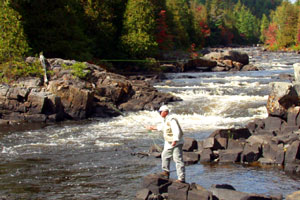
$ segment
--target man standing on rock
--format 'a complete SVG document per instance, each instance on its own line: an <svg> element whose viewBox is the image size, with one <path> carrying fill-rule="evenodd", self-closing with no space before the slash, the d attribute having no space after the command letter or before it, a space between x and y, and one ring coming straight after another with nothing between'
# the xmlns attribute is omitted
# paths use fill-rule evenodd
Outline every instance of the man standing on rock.
<svg viewBox="0 0 300 200"><path fill-rule="evenodd" d="M182 151L184 141L183 138L183 133L177 119L173 117L168 115L170 110L169 110L168 106L164 105L160 107L159 111L160 115L163 119L163 121L162 126L157 127L153 126L148 127L149 130L162 130L165 142L164 143L164 148L162 154L162 167L163 171L159 174L163 176L169 178L170 172L170 163L172 157L176 165L177 176L178 178L177 182L185 183L185 168L183 160L183 149Z"/></svg>

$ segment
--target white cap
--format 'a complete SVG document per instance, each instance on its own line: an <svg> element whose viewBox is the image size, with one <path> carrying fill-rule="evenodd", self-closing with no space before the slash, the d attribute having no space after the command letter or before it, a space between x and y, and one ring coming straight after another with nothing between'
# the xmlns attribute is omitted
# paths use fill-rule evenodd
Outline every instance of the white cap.
<svg viewBox="0 0 300 200"><path fill-rule="evenodd" d="M169 110L168 106L164 105L159 108L159 112L168 111L169 111Z"/></svg>

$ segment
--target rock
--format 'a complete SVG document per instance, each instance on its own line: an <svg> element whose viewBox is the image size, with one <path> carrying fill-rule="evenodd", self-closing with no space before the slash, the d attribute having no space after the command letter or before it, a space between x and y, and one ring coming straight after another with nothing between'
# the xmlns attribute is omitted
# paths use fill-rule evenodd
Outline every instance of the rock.
<svg viewBox="0 0 300 200"><path fill-rule="evenodd" d="M250 131L246 128L241 128L239 129L222 129L214 131L209 137L219 138L219 137L224 138L231 139L229 138L235 139L239 139L243 138L246 139L250 137L251 135Z"/></svg>
<svg viewBox="0 0 300 200"><path fill-rule="evenodd" d="M230 190L236 190L232 185L226 184L214 184L210 187L213 188L227 189Z"/></svg>
<svg viewBox="0 0 300 200"><path fill-rule="evenodd" d="M93 94L90 90L84 89L74 85L67 81L50 81L48 86L48 90L61 98L61 101L64 108L64 112L68 115L69 118L74 119L84 119L88 117L92 114L93 109Z"/></svg>
<svg viewBox="0 0 300 200"><path fill-rule="evenodd" d="M242 71L259 71L259 68L256 66L252 64L246 64L248 65L244 65L241 70Z"/></svg>
<svg viewBox="0 0 300 200"><path fill-rule="evenodd" d="M213 198L212 193L199 185L192 183L190 186L190 188L188 192L188 196L187 200L213 200Z"/></svg>
<svg viewBox="0 0 300 200"><path fill-rule="evenodd" d="M273 136L267 135L253 135L251 136L245 141L252 145L256 143L260 144L261 145L263 144L267 144L271 141L272 137Z"/></svg>
<svg viewBox="0 0 300 200"><path fill-rule="evenodd" d="M297 191L293 193L286 196L286 200L299 200L300 198L300 191Z"/></svg>
<svg viewBox="0 0 300 200"><path fill-rule="evenodd" d="M148 200L148 198L150 194L151 193L149 189L143 188L145 189L140 190L137 192L135 200Z"/></svg>
<svg viewBox="0 0 300 200"><path fill-rule="evenodd" d="M189 60L184 66L184 71L200 71L198 70L205 71L211 71L212 68L216 66L217 66L217 62L209 59L207 59L204 57L202 58L195 59L193 60Z"/></svg>
<svg viewBox="0 0 300 200"><path fill-rule="evenodd" d="M227 149L237 149L241 150L239 149L243 150L245 145L245 142L240 140L230 139L228 141L228 145Z"/></svg>
<svg viewBox="0 0 300 200"><path fill-rule="evenodd" d="M184 162L186 165L195 164L199 161L199 154L198 154L194 152L183 152L183 158Z"/></svg>
<svg viewBox="0 0 300 200"><path fill-rule="evenodd" d="M187 200L188 198L189 184L183 183L172 182L171 186L169 186L168 191L168 198L174 200Z"/></svg>
<svg viewBox="0 0 300 200"><path fill-rule="evenodd" d="M300 159L300 141L298 140L299 141L294 141L291 145L287 147L285 158L285 162L287 163L291 163L295 161L296 159Z"/></svg>
<svg viewBox="0 0 300 200"><path fill-rule="evenodd" d="M294 86L290 83L282 82L274 82L270 84L271 90L271 91L268 98L267 105L267 109L269 116L277 116L282 118L286 118L287 114L287 110L293 102L297 101L296 98L298 98L296 94L291 95L291 88Z"/></svg>
<svg viewBox="0 0 300 200"><path fill-rule="evenodd" d="M200 162L203 163L208 163L212 161L213 157L213 153L211 149L204 149L200 154Z"/></svg>
<svg viewBox="0 0 300 200"><path fill-rule="evenodd" d="M198 149L198 144L196 140L192 138L186 137L184 139L183 151L188 151L190 152Z"/></svg>
<svg viewBox="0 0 300 200"><path fill-rule="evenodd" d="M243 149L229 149L227 150L220 150L219 153L219 162L222 163L231 163L240 162L241 160L241 155L243 151Z"/></svg>
<svg viewBox="0 0 300 200"><path fill-rule="evenodd" d="M272 131L276 131L279 132L281 129L281 127L284 122L283 120L278 117L269 117L271 116L267 117L267 118L263 120L265 125L264 131L265 130L274 132Z"/></svg>
<svg viewBox="0 0 300 200"><path fill-rule="evenodd" d="M251 145L247 143L246 144L243 151L241 160L243 161L241 162L253 163L251 162L257 161L258 161L258 160L261 156L262 155L261 150L261 145L256 143L257 144Z"/></svg>
<svg viewBox="0 0 300 200"><path fill-rule="evenodd" d="M277 164L282 165L284 161L284 150L283 148L279 148L278 145L276 145L271 143L267 143L262 145L262 156L267 159L269 164ZM265 159L264 162L266 161Z"/></svg>
<svg viewBox="0 0 300 200"><path fill-rule="evenodd" d="M300 110L300 107L298 106L296 107L292 107L288 109L287 118L287 125L290 126L297 126L297 124L299 127L300 123L299 125L297 123L297 118L299 114Z"/></svg>
<svg viewBox="0 0 300 200"><path fill-rule="evenodd" d="M168 188L170 184L172 184L169 180L160 176L156 174L152 174L145 176L143 180L143 187L149 189L152 193L157 194L161 194L167 192L168 192Z"/></svg>
<svg viewBox="0 0 300 200"><path fill-rule="evenodd" d="M224 52L213 52L205 55L204 58L215 60L230 60L242 63L244 65L250 64L249 63L249 58L247 54L245 53L240 52L236 51L226 51Z"/></svg>
<svg viewBox="0 0 300 200"><path fill-rule="evenodd" d="M293 63L294 71L295 81L296 83L300 83L300 63L295 63L294 65Z"/></svg>
<svg viewBox="0 0 300 200"><path fill-rule="evenodd" d="M211 137L208 138L207 137L204 141L203 139L203 148L206 149L217 150L221 148L221 146L217 141L215 138Z"/></svg>
<svg viewBox="0 0 300 200"><path fill-rule="evenodd" d="M237 191L233 190L218 188L211 188L210 190L216 198L220 199L221 200L274 200L274 198L273 197L265 196L266 195L253 194L242 192Z"/></svg>
<svg viewBox="0 0 300 200"><path fill-rule="evenodd" d="M284 167L284 171L291 173L300 173L300 164L299 162L297 163L286 163Z"/></svg>

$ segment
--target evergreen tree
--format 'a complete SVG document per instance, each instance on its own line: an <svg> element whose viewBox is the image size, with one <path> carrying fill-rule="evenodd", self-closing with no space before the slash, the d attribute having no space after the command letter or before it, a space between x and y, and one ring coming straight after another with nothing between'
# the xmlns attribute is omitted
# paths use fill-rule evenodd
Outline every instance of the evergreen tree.
<svg viewBox="0 0 300 200"><path fill-rule="evenodd" d="M167 18L168 16L169 21L168 23L171 31L173 35L173 39L174 43L177 47L178 48L185 47L189 46L190 42L190 36L189 31L191 27L191 17L188 11L189 11L189 7L187 1L188 0L166 0Z"/></svg>
<svg viewBox="0 0 300 200"><path fill-rule="evenodd" d="M121 42L124 49L128 54L137 58L144 58L148 56L153 56L157 51L158 45L155 39L155 28L156 30L155 11L156 11L154 5L150 0L128 0L124 16L123 27L123 34L121 38Z"/></svg>
<svg viewBox="0 0 300 200"><path fill-rule="evenodd" d="M251 43L256 42L259 34L258 33L258 21L255 16L252 15L251 11L244 6L239 3L236 6L235 10L236 22L236 26L239 33L244 39L246 42L250 42Z"/></svg>
<svg viewBox="0 0 300 200"><path fill-rule="evenodd" d="M122 25L123 14L125 9L125 0L113 0L115 1L107 0L81 0L81 4L84 10L84 21L85 27L84 29L89 38L92 40L91 45L91 52L94 57L101 58L111 58L118 57L118 52L117 47Z"/></svg>
<svg viewBox="0 0 300 200"><path fill-rule="evenodd" d="M8 0L4 0L0 2L0 25L1 29L0 34L0 63L1 63L15 59L24 56L29 50L29 46L27 42L26 37L24 33L23 26L21 21L21 17L19 13L10 7L10 3Z"/></svg>
<svg viewBox="0 0 300 200"><path fill-rule="evenodd" d="M269 21L266 15L264 13L261 21L260 32L260 40L261 42L265 42L266 36L265 38L265 33L268 28L270 22Z"/></svg>
<svg viewBox="0 0 300 200"><path fill-rule="evenodd" d="M25 32L28 37L28 41L33 50L33 53L38 53L42 51L46 57L56 57L81 60L89 60L92 56L90 53L90 47L91 41L85 33L83 19L83 11L81 6L79 0L53 0L49 1L45 0L30 0L26 1L22 0L12 0L13 6L22 16Z"/></svg>

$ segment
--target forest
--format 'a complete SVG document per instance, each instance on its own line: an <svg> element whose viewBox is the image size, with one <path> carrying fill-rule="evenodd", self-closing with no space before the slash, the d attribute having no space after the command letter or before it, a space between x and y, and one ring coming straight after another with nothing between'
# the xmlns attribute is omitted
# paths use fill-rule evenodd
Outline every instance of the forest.
<svg viewBox="0 0 300 200"><path fill-rule="evenodd" d="M269 50L300 50L300 0L293 3L286 0L112 0L1 0L0 11L0 63L6 63L29 55L33 56L42 53L47 57L56 57L96 63L104 59L135 59L158 58L162 53L175 50L194 51L207 47L222 46L264 44Z"/></svg>

